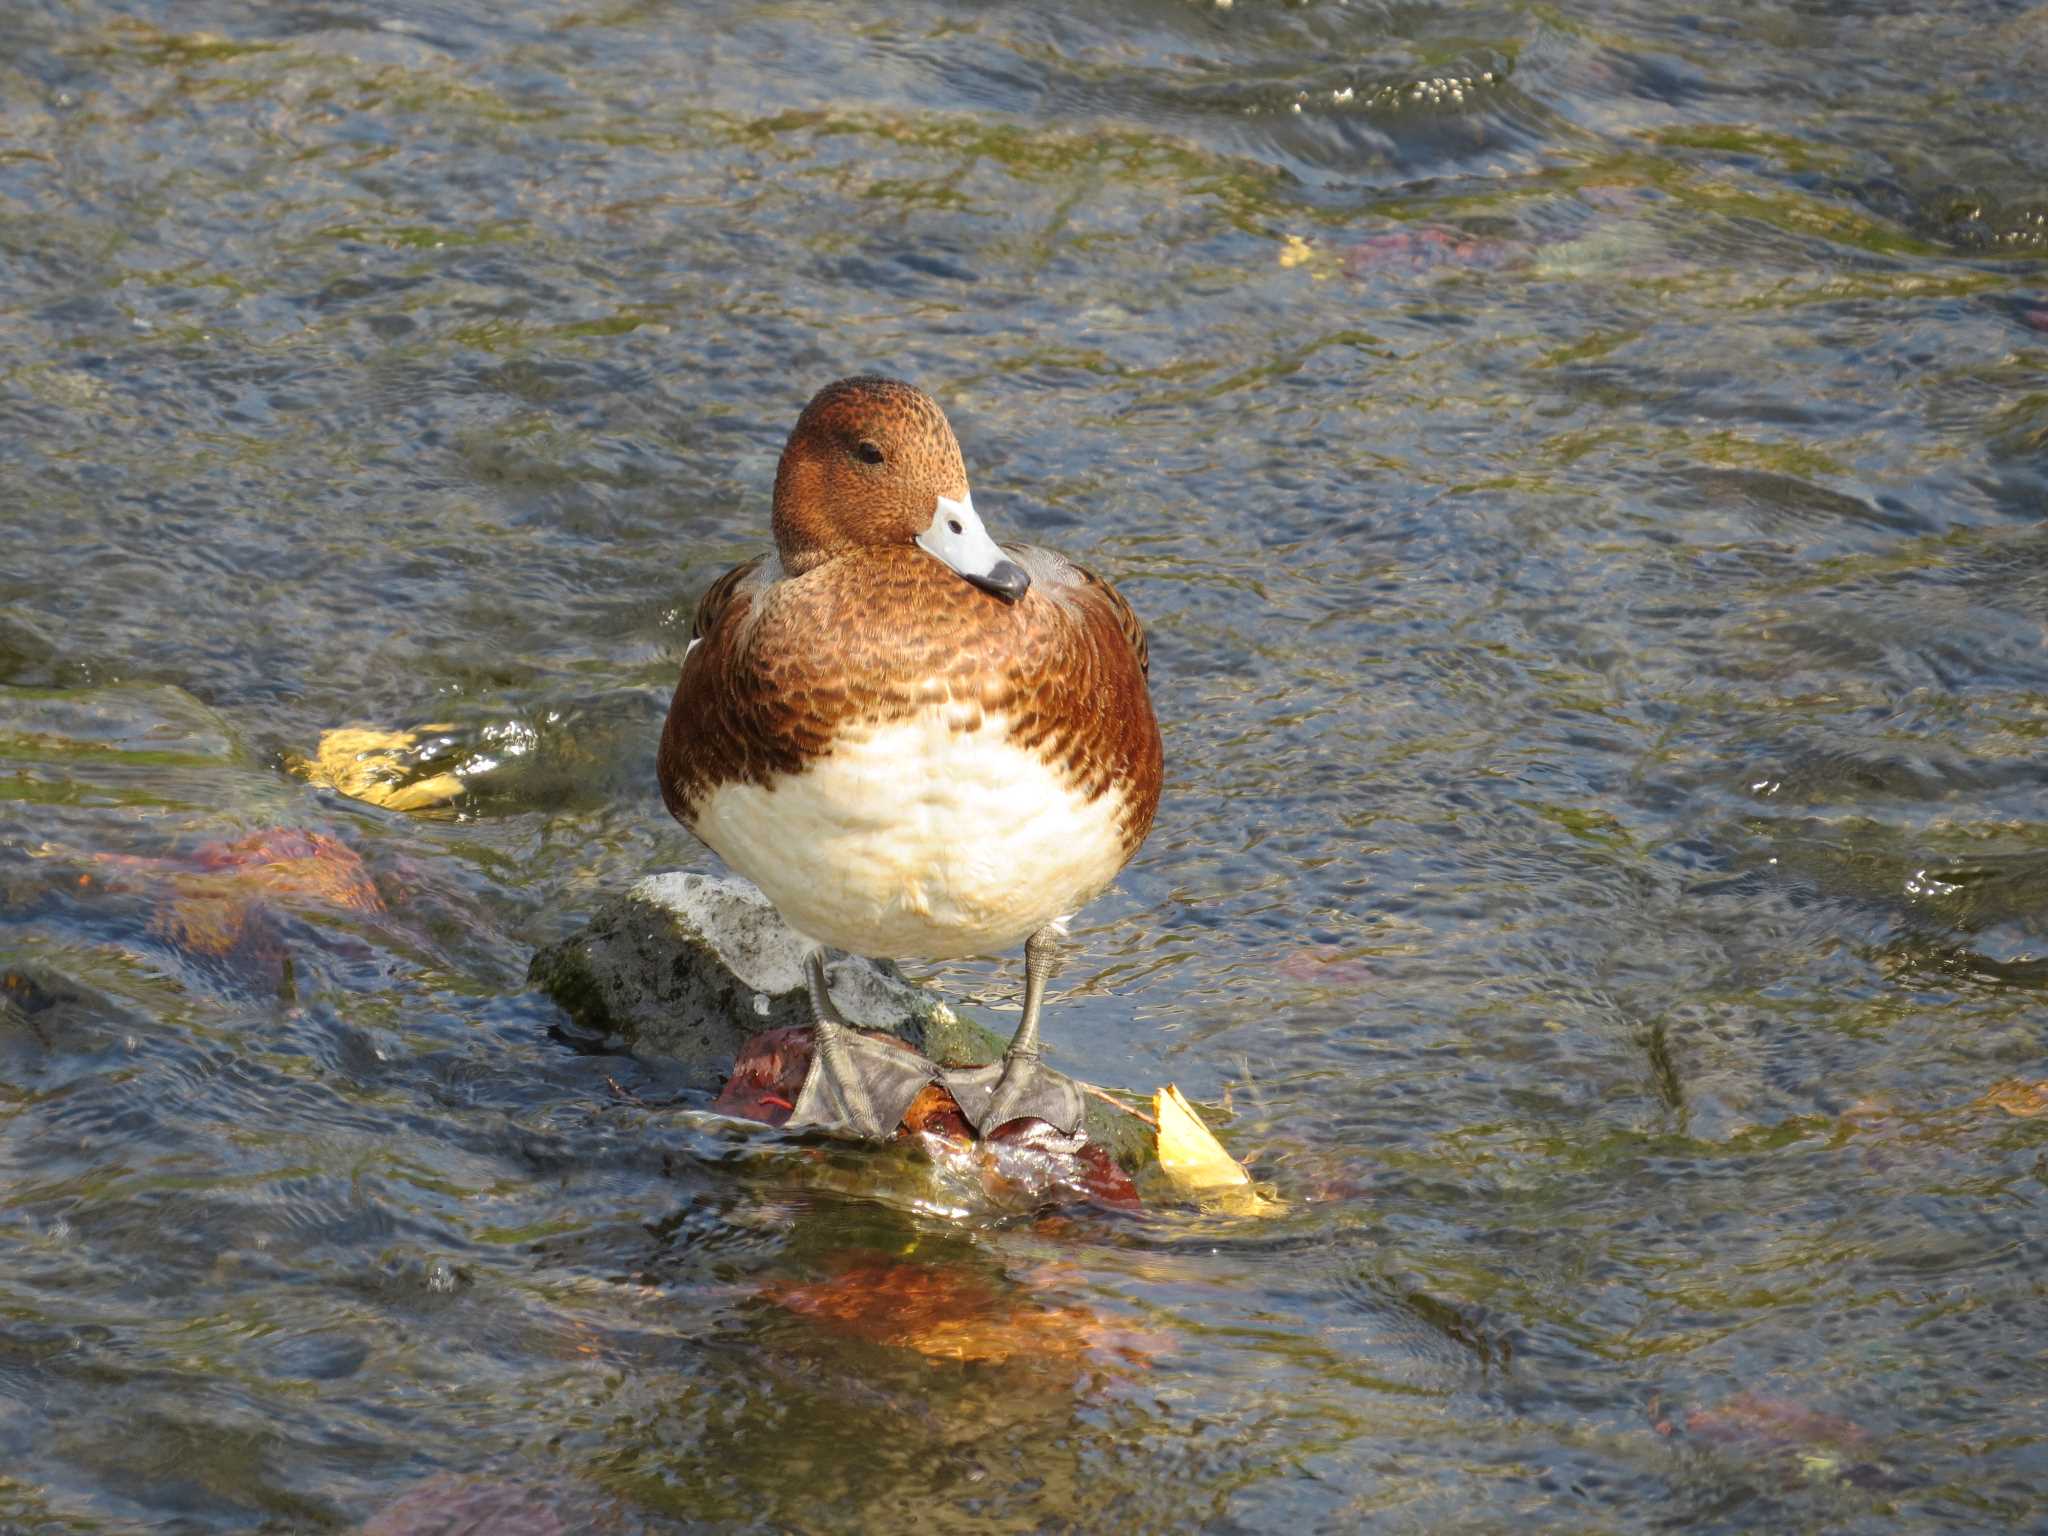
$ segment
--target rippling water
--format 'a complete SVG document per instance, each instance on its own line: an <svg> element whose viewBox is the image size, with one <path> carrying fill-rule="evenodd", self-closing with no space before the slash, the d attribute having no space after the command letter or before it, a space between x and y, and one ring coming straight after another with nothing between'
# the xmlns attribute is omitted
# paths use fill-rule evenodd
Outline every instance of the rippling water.
<svg viewBox="0 0 2048 1536"><path fill-rule="evenodd" d="M945 4L0 4L0 1531L814 1529L2009 1530L2048 1520L2048 798L2048 8L2019 5ZM916 378L951 412L991 526L1063 546L1113 575L1148 618L1172 781L1151 842L1084 924L1047 1020L1062 1066L1134 1090L1177 1079L1289 1203L1265 1222L1153 1209L1024 1223L931 1216L927 1170L722 1125L644 1061L577 1054L523 979L528 956L637 874L707 860L660 812L650 758L697 592L762 538L779 441L811 388L860 367ZM290 766L341 725L431 728L420 765L463 775L453 806L400 814L309 786ZM943 968L944 984L1008 1007L1015 959Z"/></svg>

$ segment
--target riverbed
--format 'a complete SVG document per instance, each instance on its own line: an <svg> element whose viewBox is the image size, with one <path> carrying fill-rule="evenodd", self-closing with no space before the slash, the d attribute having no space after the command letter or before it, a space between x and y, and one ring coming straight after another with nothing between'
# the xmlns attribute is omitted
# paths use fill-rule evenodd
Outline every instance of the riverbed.
<svg viewBox="0 0 2048 1536"><path fill-rule="evenodd" d="M2018 5L1193 3L171 4L0 1L0 1532L1143 1530L2009 1531L2048 1521L2048 98L2048 7ZM1257 1217L1176 1201L1022 1214L939 1197L923 1163L724 1122L647 1058L607 1051L525 983L528 959L646 872L719 867L662 813L652 756L698 594L763 545L781 438L815 387L865 369L915 380L948 410L990 530L1058 546L1113 579L1146 620L1169 778L1155 830L1113 891L1081 915L1044 1024L1056 1066L1139 1096L1177 1082L1278 1202ZM375 804L317 769L337 729L378 732L419 803ZM1022 978L1016 955L909 969L1007 1026Z"/></svg>

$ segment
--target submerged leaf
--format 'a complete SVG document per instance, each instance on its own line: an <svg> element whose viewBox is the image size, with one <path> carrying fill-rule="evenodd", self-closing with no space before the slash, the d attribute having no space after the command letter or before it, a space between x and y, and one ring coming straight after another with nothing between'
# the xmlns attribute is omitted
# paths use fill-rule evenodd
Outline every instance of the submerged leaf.
<svg viewBox="0 0 2048 1536"><path fill-rule="evenodd" d="M273 897L303 897L328 906L363 912L383 911L383 902L359 854L340 840L323 834L279 827L231 842L205 845L193 857L199 868L210 873L227 873Z"/></svg>
<svg viewBox="0 0 2048 1536"><path fill-rule="evenodd" d="M331 729L322 736L313 759L293 759L288 766L317 786L333 788L344 795L398 811L413 811L447 803L463 794L466 785L457 774L445 772L408 782L410 767L407 757L419 746L422 736L453 730L451 725L427 725L416 731L386 731L355 727Z"/></svg>
<svg viewBox="0 0 2048 1536"><path fill-rule="evenodd" d="M2009 1115L2017 1117L2033 1117L2048 1113L2048 1078L2031 1083L2021 1079L2014 1078L2003 1080L1993 1085L1981 1098L1979 1102L1999 1109Z"/></svg>
<svg viewBox="0 0 2048 1536"><path fill-rule="evenodd" d="M274 905L312 906L366 913L382 912L385 905L362 859L346 844L324 834L278 827L230 842L205 844L187 859L118 858L121 868L164 883L149 925L152 932L200 955L223 956L266 928L266 914Z"/></svg>
<svg viewBox="0 0 2048 1536"><path fill-rule="evenodd" d="M1792 1447L1810 1451L1859 1447L1870 1439L1868 1432L1850 1420L1812 1408L1796 1400L1759 1391L1743 1391L1707 1407L1692 1410L1683 1417L1687 1433L1716 1443Z"/></svg>
<svg viewBox="0 0 2048 1536"><path fill-rule="evenodd" d="M811 1284L770 1284L761 1294L791 1312L812 1319L836 1333L890 1348L908 1350L935 1360L999 1365L1020 1358L1038 1365L1070 1362L1105 1349L1135 1363L1153 1352L1147 1340L1078 1305L1044 1305L1013 1284L998 1285L991 1276L959 1264L926 1263L875 1254L856 1257L836 1277Z"/></svg>

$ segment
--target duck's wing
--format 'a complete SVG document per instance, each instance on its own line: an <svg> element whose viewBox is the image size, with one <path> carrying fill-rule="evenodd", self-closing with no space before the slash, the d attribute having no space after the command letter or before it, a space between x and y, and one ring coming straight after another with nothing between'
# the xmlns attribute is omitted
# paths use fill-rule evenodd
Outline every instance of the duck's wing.
<svg viewBox="0 0 2048 1536"><path fill-rule="evenodd" d="M657 755L657 774L663 798L672 815L688 824L688 805L703 785L736 766L745 772L745 736L736 730L733 715L745 707L725 684L739 663L758 598L774 582L779 565L766 553L733 568L716 579L699 600Z"/></svg>
<svg viewBox="0 0 2048 1536"><path fill-rule="evenodd" d="M1106 616L1134 655L1143 674L1149 676L1149 648L1143 625L1132 607L1110 582L1056 551L1030 544L1010 544L1003 546L1006 553L1028 573L1033 583L1057 600L1080 610L1094 609Z"/></svg>
<svg viewBox="0 0 2048 1536"><path fill-rule="evenodd" d="M692 646L712 634L730 614L737 619L744 611L735 605L750 603L753 592L768 574L764 569L769 557L765 553L734 567L716 579L699 600L692 623Z"/></svg>
<svg viewBox="0 0 2048 1536"><path fill-rule="evenodd" d="M1059 754L1091 800L1114 786L1120 791L1119 827L1125 860L1132 855L1150 827L1160 796L1163 767L1162 743L1148 691L1149 651L1144 629L1133 608L1108 581L1054 551L1025 545L1009 547L1009 555L1032 577L1033 591L1019 607L1027 610L1040 594L1066 618L1063 637L1041 652L1052 660L1033 680L1018 722L1013 719L1010 739L1026 749L1042 742Z"/></svg>

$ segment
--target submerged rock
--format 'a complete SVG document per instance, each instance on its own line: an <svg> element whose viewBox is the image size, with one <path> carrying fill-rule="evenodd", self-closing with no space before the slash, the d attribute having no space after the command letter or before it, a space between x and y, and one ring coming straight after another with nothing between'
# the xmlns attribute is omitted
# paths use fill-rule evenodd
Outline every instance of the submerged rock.
<svg viewBox="0 0 2048 1536"><path fill-rule="evenodd" d="M768 1031L809 1028L802 944L763 895L747 881L688 873L667 873L646 878L600 905L580 932L535 954L528 979L562 1006L579 1028L670 1064L690 1087L714 1094L723 1089L749 1044ZM997 1060L1007 1041L885 964L845 956L827 965L833 999L851 1024L894 1036L942 1067L972 1066ZM1091 1098L1083 1131L1128 1169L1152 1158L1150 1130L1142 1121Z"/></svg>
<svg viewBox="0 0 2048 1536"><path fill-rule="evenodd" d="M572 1478L509 1472L502 1475L439 1474L414 1484L357 1528L359 1536L548 1536L644 1529L610 1493Z"/></svg>

